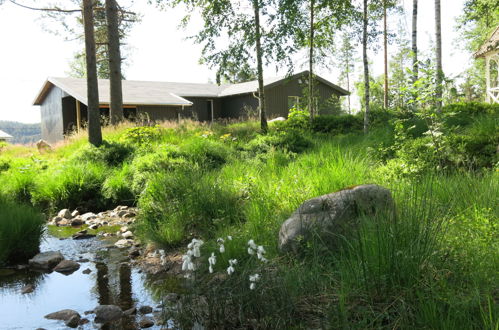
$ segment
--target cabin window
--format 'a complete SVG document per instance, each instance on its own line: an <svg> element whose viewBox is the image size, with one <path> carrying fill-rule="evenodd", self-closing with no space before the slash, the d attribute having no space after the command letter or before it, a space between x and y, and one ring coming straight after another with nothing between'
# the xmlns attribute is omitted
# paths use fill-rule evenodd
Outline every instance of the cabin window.
<svg viewBox="0 0 499 330"><path fill-rule="evenodd" d="M290 109L294 108L299 109L300 107L300 97L298 96L288 96L288 109Z"/></svg>

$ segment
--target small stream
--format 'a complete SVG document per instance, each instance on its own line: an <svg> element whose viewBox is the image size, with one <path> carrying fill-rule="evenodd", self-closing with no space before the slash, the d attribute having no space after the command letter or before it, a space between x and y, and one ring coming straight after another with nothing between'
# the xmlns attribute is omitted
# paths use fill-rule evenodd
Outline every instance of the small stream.
<svg viewBox="0 0 499 330"><path fill-rule="evenodd" d="M175 286L176 280L170 278L149 276L130 264L126 249L108 248L113 241L96 238L82 240L62 239L45 234L39 251L60 251L66 259L79 261L81 266L77 271L67 276L57 272L45 273L27 270L0 269L0 329L68 329L62 321L44 319L47 314L64 309L72 309L91 322L79 326L78 329L94 329L99 328L93 322L94 314L85 315L85 311L92 311L96 306L111 304L120 306L124 311L133 307L152 306L154 311L152 315L157 321L155 325L149 329L164 329L169 324L161 325L161 302L158 291L172 289L171 286ZM142 316L137 314L124 318L112 327L116 329L138 329L137 322ZM31 283L34 287L33 293L21 294L22 288Z"/></svg>

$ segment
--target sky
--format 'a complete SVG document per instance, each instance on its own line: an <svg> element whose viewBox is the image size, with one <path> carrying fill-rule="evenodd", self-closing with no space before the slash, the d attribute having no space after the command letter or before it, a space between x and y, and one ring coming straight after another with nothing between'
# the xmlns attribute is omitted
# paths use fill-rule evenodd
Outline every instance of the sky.
<svg viewBox="0 0 499 330"><path fill-rule="evenodd" d="M38 106L32 106L32 102L48 76L61 77L65 76L74 53L83 47L78 41L65 41L63 36L49 33L44 27L48 25L53 29L59 27L48 20L41 18L40 12L24 9L7 2L0 6L0 119L30 123L40 122L40 111ZM127 80L138 80L188 82L198 82L202 83L214 80L214 71L205 66L199 64L201 47L184 38L195 33L201 25L200 21L194 20L185 31L177 28L184 11L180 8L161 11L143 0L136 0L135 10L142 14L142 21L134 27L126 43L132 48L130 55L130 64L125 73ZM455 17L461 14L464 0L441 0L442 13L443 65L444 72L451 76L456 75L467 67L471 59L471 54L459 50L460 45L456 42ZM418 48L427 49L434 34L434 0L419 0L418 35ZM374 74L380 74L382 70L382 52L374 53L370 51L369 56L373 63ZM411 31L411 20L412 0L402 0L406 12L405 23L407 31ZM337 84L338 71L334 69L318 69L318 74ZM272 76L285 74L269 67L265 76ZM44 1L37 1L36 5L43 5Z"/></svg>

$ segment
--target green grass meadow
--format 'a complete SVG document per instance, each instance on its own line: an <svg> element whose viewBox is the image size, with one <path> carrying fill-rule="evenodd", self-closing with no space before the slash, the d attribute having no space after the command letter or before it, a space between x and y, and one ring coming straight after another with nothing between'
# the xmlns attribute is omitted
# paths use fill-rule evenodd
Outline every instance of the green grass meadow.
<svg viewBox="0 0 499 330"><path fill-rule="evenodd" d="M183 294L181 307L172 316L181 328L187 328L198 322L209 328L282 328L379 329L499 329L498 289L499 249L499 177L496 147L499 143L498 110L476 105L454 105L451 112L457 114L443 122L444 135L437 140L423 133L429 128L417 118L406 114L375 114L373 129L365 136L359 129L358 118L318 118L310 128L297 123L273 123L268 135L260 135L257 122L209 125L191 122L165 123L152 127L134 127L131 123L104 130L105 143L99 148L87 146L84 134L73 137L50 153L39 155L33 150L13 146L4 148L0 155L0 195L19 206L26 214L33 207L50 216L59 209L80 207L85 210L100 211L120 205L137 205L140 211L136 232L145 242L151 241L164 248L184 251L193 237L204 241L195 274L185 282L188 294ZM277 248L279 227L300 204L308 199L355 185L380 184L391 190L396 204L396 212L363 219L356 233L334 245L317 237L304 243L300 255L281 254ZM250 238L264 247L268 263L262 263L247 251ZM0 235L10 229L11 216L0 209ZM208 258L213 251L217 259L213 273L208 272ZM238 259L234 274L226 275L230 259ZM255 289L250 289L249 275L260 274ZM225 252L219 253L218 238L225 238Z"/></svg>

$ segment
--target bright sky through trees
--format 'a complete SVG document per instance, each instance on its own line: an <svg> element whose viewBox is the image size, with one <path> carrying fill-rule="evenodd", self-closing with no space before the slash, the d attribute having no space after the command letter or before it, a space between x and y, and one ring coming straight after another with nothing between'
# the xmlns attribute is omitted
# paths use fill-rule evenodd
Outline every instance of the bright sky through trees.
<svg viewBox="0 0 499 330"><path fill-rule="evenodd" d="M40 113L38 107L31 106L33 99L48 76L66 76L65 72L69 69L68 64L74 53L82 47L78 42L64 41L62 36L56 36L44 30L42 26L51 24L48 19L40 19L40 13L21 8L7 2L0 7L0 120L11 120L25 122L40 122ZM204 66L199 65L200 48L184 38L198 31L200 21L193 20L188 31L177 30L177 26L184 12L179 8L160 11L152 6L147 6L143 2L133 10L143 13L142 22L137 24L127 42L133 49L131 53L131 65L125 70L126 79L190 82L205 82L215 80L215 73ZM448 75L456 75L467 67L472 55L460 50L464 44L453 43L457 35L454 31L456 15L461 14L463 0L442 0L443 70ZM420 1L418 45L423 52L427 50L434 35L433 1ZM370 57L373 62L373 76L382 73L382 50L376 53L370 52ZM406 16L406 29L410 32L412 0L403 0ZM334 70L319 69L317 73L334 82L338 82L338 72ZM266 71L267 76L275 73L274 67L270 66ZM359 80L357 70L353 80ZM306 64L306 59L301 59L299 63ZM392 25L393 32L397 26ZM277 74L285 74L284 70Z"/></svg>

